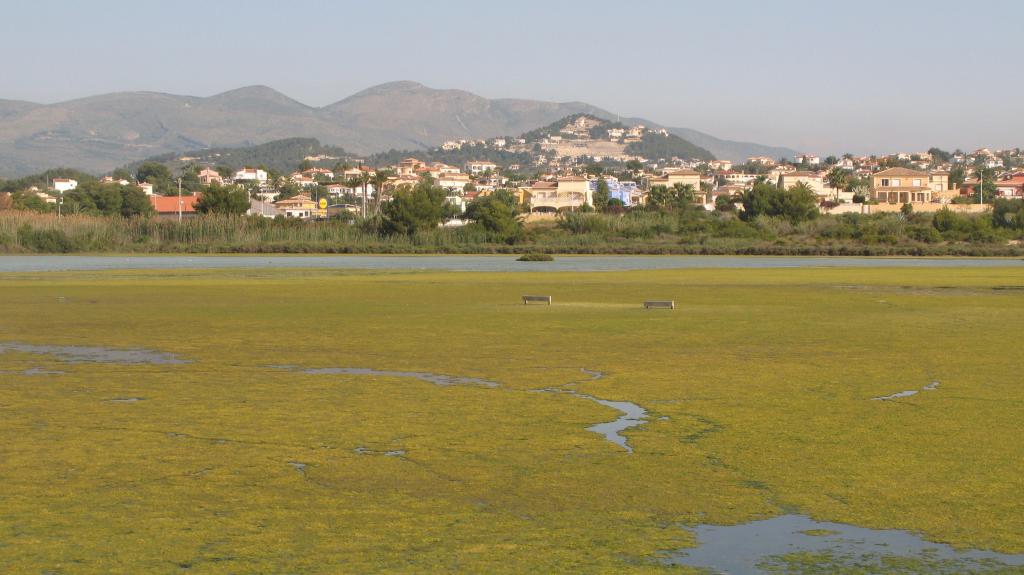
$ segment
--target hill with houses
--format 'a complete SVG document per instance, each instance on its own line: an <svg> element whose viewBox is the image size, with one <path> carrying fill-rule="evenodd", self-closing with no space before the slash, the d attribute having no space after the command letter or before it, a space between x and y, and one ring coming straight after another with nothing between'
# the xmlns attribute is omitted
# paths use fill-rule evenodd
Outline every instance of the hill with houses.
<svg viewBox="0 0 1024 575"><path fill-rule="evenodd" d="M198 97L149 92L112 93L53 104L0 100L0 177L14 177L57 167L76 168L97 174L152 156L214 148L238 148L291 138L315 138L324 144L364 155L395 149L425 150L451 140L480 140L507 134L522 134L574 114L584 113L610 121L617 115L583 102L549 102L511 98L489 99L464 91L433 89L414 82L392 82L367 89L325 107L310 107L265 86L251 86L208 97ZM754 155L778 157L794 155L794 150L721 140L697 131L663 126L649 120L629 119L628 123L663 129L713 156L738 161Z"/></svg>

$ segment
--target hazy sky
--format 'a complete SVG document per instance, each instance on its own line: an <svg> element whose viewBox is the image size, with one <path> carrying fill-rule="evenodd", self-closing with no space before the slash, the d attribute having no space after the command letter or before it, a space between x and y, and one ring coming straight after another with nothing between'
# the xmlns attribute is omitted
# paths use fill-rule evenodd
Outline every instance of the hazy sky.
<svg viewBox="0 0 1024 575"><path fill-rule="evenodd" d="M759 1L601 1L362 1L104 1L4 0L0 18L0 98L49 103L112 91L145 90L204 96L247 85L266 84L308 105L322 106L380 82L411 79L436 88L461 88L486 96L584 101L626 116L641 116L666 125L696 128L720 137L783 145L810 152L884 152L932 147L1024 147L1024 76L1019 72L1024 45L1024 0Z"/></svg>

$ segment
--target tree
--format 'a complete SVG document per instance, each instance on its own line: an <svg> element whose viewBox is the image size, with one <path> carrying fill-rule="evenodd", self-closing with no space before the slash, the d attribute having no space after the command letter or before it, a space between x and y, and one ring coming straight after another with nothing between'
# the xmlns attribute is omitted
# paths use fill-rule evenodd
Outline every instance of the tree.
<svg viewBox="0 0 1024 575"><path fill-rule="evenodd" d="M593 207L598 211L603 211L607 208L610 196L610 191L607 182L602 176L597 179L596 190L593 192L592 197Z"/></svg>
<svg viewBox="0 0 1024 575"><path fill-rule="evenodd" d="M850 175L848 171L839 167L833 167L827 174L825 179L829 186L836 190L835 199L838 203L839 198L838 195L840 190L844 190L846 187L850 179Z"/></svg>
<svg viewBox="0 0 1024 575"><path fill-rule="evenodd" d="M1011 229L1024 230L1024 200L996 199L993 204L992 218L994 226L1004 228Z"/></svg>
<svg viewBox="0 0 1024 575"><path fill-rule="evenodd" d="M677 183L670 188L665 186L653 186L648 194L648 206L663 210L670 211L678 209L686 209L693 206L695 195L695 187L689 184L685 185Z"/></svg>
<svg viewBox="0 0 1024 575"><path fill-rule="evenodd" d="M197 212L207 214L215 214L238 215L246 213L250 206L248 193L244 188L236 186L223 186L213 182L194 205Z"/></svg>
<svg viewBox="0 0 1024 575"><path fill-rule="evenodd" d="M147 195L137 186L126 186L121 189L122 200L121 207L121 215L124 217L143 216L147 216L154 213L154 209Z"/></svg>
<svg viewBox="0 0 1024 575"><path fill-rule="evenodd" d="M731 212L735 211L735 205L733 199L725 195L719 195L715 200L715 210L719 212Z"/></svg>
<svg viewBox="0 0 1024 575"><path fill-rule="evenodd" d="M466 209L465 217L508 241L514 240L521 236L523 229L522 223L517 216L517 204L515 196L507 190L497 190L491 195L479 197L469 203Z"/></svg>
<svg viewBox="0 0 1024 575"><path fill-rule="evenodd" d="M386 189L390 183L390 179L395 173L391 170L376 170L369 181L373 185L375 192L375 201L374 212L378 213L383 202ZM364 188L364 197L365 195L365 186Z"/></svg>
<svg viewBox="0 0 1024 575"><path fill-rule="evenodd" d="M816 218L819 214L816 195L805 183L801 182L787 190L783 190L773 185L765 183L755 184L752 189L742 193L741 200L744 208L742 219L750 220L760 216L781 217L793 223L797 223Z"/></svg>
<svg viewBox="0 0 1024 575"><path fill-rule="evenodd" d="M454 207L446 201L447 191L435 184L432 178L426 177L414 187L402 186L394 193L393 198L382 205L383 228L386 233L412 235L417 231L435 229L445 218L453 214Z"/></svg>
<svg viewBox="0 0 1024 575"><path fill-rule="evenodd" d="M164 195L169 195L176 192L175 184L170 171L165 165L155 162L145 162L138 168L136 176L139 183L144 182L153 184L157 194Z"/></svg>

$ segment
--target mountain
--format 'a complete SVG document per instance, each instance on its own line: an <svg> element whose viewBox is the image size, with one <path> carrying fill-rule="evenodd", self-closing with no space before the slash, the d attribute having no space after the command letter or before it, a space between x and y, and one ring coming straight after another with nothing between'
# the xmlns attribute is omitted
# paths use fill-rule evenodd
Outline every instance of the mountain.
<svg viewBox="0 0 1024 575"><path fill-rule="evenodd" d="M615 114L582 102L548 102L518 99L488 99L465 91L432 89L414 82L395 82L372 87L323 108L309 107L265 86L249 86L206 98L149 92L120 92L46 105L0 99L0 176L11 177L62 165L99 173L155 155L221 147L238 147L291 138L310 138L360 154L393 149L426 148L450 139L480 139L494 136L520 134L579 112L611 120ZM749 144L719 140L693 131L693 137L704 136L704 143L692 140L675 128L674 133L722 158L739 159L762 154Z"/></svg>

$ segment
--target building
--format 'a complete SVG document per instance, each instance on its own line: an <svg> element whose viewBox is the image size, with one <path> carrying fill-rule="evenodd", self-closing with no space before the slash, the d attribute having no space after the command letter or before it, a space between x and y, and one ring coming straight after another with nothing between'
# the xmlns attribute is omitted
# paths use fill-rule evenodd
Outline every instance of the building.
<svg viewBox="0 0 1024 575"><path fill-rule="evenodd" d="M179 218L194 217L197 213L195 209L195 204L200 200L202 193L189 196L161 196L149 195L149 200L158 217L166 219L174 219Z"/></svg>
<svg viewBox="0 0 1024 575"><path fill-rule="evenodd" d="M557 181L536 181L529 190L529 202L531 211L564 211L577 209L585 204L592 204L592 190L588 179L577 176L560 177Z"/></svg>
<svg viewBox="0 0 1024 575"><path fill-rule="evenodd" d="M714 170L721 170L728 171L732 169L733 162L727 160L713 160L709 163L709 167Z"/></svg>
<svg viewBox="0 0 1024 575"><path fill-rule="evenodd" d="M615 178L610 177L606 177L605 181L608 187L609 196L609 200L616 200L621 201L624 206L629 207L635 206L643 203L643 193L638 186L636 182L630 181L619 181ZM598 180L590 180L589 184L591 191L591 195L597 190Z"/></svg>
<svg viewBox="0 0 1024 575"><path fill-rule="evenodd" d="M121 186L126 186L131 185L129 181L125 179L115 179L114 177L107 175L109 176L103 176L100 180L100 184L109 184L116 183Z"/></svg>
<svg viewBox="0 0 1024 575"><path fill-rule="evenodd" d="M255 181L261 183L267 182L268 178L267 172L264 170L256 168L250 168L246 167L234 173L234 181Z"/></svg>
<svg viewBox="0 0 1024 575"><path fill-rule="evenodd" d="M465 167L465 171L475 176L489 171L493 172L497 171L498 167L495 163L487 161L471 161L466 163Z"/></svg>
<svg viewBox="0 0 1024 575"><path fill-rule="evenodd" d="M793 171L795 172L784 173L779 176L778 184L779 188L786 190L791 189L798 184L803 183L808 187L819 197L826 197L828 194L825 189L824 182L822 174L816 172L802 171Z"/></svg>
<svg viewBox="0 0 1024 575"><path fill-rule="evenodd" d="M901 204L912 203L925 203L933 201L933 194L936 190L932 186L929 173L905 168L890 168L871 175L872 187L871 198L881 203ZM935 185L941 185L941 178ZM948 180L948 174L943 176Z"/></svg>
<svg viewBox="0 0 1024 575"><path fill-rule="evenodd" d="M223 178L217 171L210 168L204 168L198 172L198 178L201 184L205 185L209 185L214 183L223 184Z"/></svg>
<svg viewBox="0 0 1024 575"><path fill-rule="evenodd" d="M317 202L308 195L303 193L295 196L274 202L275 208L282 214L287 217L303 219L317 218L326 216L326 210L322 210L317 206Z"/></svg>
<svg viewBox="0 0 1024 575"><path fill-rule="evenodd" d="M799 164L803 164L805 163L812 166L821 165L821 159L819 156L808 154L803 154L795 157L795 163Z"/></svg>
<svg viewBox="0 0 1024 575"><path fill-rule="evenodd" d="M73 190L77 188L78 183L75 179L57 178L52 179L52 186L54 190L61 193Z"/></svg>
<svg viewBox="0 0 1024 575"><path fill-rule="evenodd" d="M1016 174L1010 178L995 182L996 191L1000 197L1018 199L1024 198L1024 174Z"/></svg>
<svg viewBox="0 0 1024 575"><path fill-rule="evenodd" d="M468 174L458 173L440 173L437 179L437 185L449 191L462 191L470 182L470 178Z"/></svg>
<svg viewBox="0 0 1024 575"><path fill-rule="evenodd" d="M148 196L154 196L154 184L146 182L141 183L137 186Z"/></svg>
<svg viewBox="0 0 1024 575"><path fill-rule="evenodd" d="M770 167L775 165L776 161L770 157L762 156L756 156L747 158L747 164L757 164Z"/></svg>
<svg viewBox="0 0 1024 575"><path fill-rule="evenodd" d="M697 171L686 169L672 169L661 176L655 177L649 179L649 187L659 186L672 187L676 184L692 186L696 191L700 191L701 178L701 174Z"/></svg>

